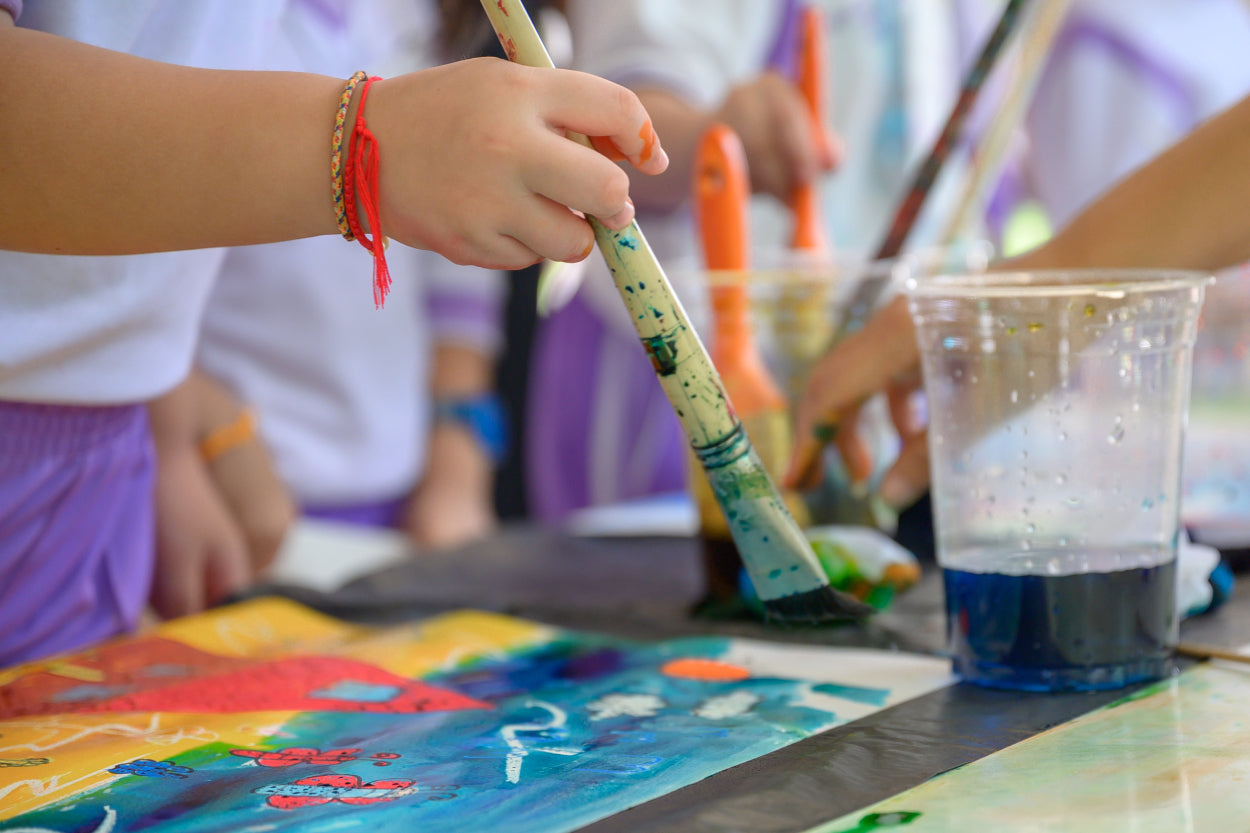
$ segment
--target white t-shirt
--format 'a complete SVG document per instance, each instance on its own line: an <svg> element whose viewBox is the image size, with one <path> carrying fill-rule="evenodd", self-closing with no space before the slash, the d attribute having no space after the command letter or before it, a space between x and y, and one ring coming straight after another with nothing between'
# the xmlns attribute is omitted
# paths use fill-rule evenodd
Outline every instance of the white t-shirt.
<svg viewBox="0 0 1250 833"><path fill-rule="evenodd" d="M0 251L0 400L80 404L109 404L142 401L167 391L182 379L190 364L199 314L224 253L214 249L135 256L109 257L64 257ZM265 0L226 4L212 0L59 0L27 0L17 24L146 58L208 68L267 68L278 54L279 21L287 1Z"/></svg>
<svg viewBox="0 0 1250 833"><path fill-rule="evenodd" d="M433 344L454 342L492 354L500 342L498 314L504 284L499 273L452 264L438 255L392 244L386 254L394 285L383 310L375 310L372 291L373 259L359 244L331 236L229 250L205 311L197 364L250 404L258 414L260 430L281 477L305 506L332 506L390 500L410 492L424 468L429 416L428 376ZM293 0L282 22L285 38L296 57L292 67L346 77L359 68L387 77L436 63L433 41L437 31L434 3L411 0L360 0L331 5Z"/></svg>
<svg viewBox="0 0 1250 833"><path fill-rule="evenodd" d="M503 285L498 273L454 265L435 254L392 244L386 254L394 285L382 311L373 307L371 256L360 247L331 236L235 249L229 252L205 313L197 365L232 389L258 412L260 429L281 476L304 505L337 505L389 500L411 491L424 466L429 416L428 373L433 342L455 342L490 353L499 346L498 311Z"/></svg>

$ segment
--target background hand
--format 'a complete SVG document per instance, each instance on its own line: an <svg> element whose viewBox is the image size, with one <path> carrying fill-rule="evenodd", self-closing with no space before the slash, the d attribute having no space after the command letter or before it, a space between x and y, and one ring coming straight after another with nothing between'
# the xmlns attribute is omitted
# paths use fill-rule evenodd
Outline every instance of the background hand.
<svg viewBox="0 0 1250 833"><path fill-rule="evenodd" d="M821 174L837 168L842 151L834 142L830 148L816 141L817 129L799 90L792 81L775 72L769 71L746 83L733 88L713 115L713 120L725 123L738 134L746 151L753 192L769 194L783 201L789 200L796 186L814 181Z"/></svg>
<svg viewBox="0 0 1250 833"><path fill-rule="evenodd" d="M251 583L252 572L242 534L229 515L194 447L188 446L179 453L166 450L159 453L156 495L156 565L151 602L158 614L167 618L195 613L221 601Z"/></svg>
<svg viewBox="0 0 1250 833"><path fill-rule="evenodd" d="M404 530L418 546L432 549L454 547L488 535L498 525L493 508L492 484L493 476L491 463L469 431L457 425L440 423L431 432L428 458L425 472L410 500L402 522Z"/></svg>

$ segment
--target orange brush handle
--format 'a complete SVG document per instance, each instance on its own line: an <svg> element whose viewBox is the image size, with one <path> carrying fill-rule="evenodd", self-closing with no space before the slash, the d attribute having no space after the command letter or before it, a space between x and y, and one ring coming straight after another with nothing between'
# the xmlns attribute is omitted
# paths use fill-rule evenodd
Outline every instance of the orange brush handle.
<svg viewBox="0 0 1250 833"><path fill-rule="evenodd" d="M695 179L695 205L705 262L709 270L745 272L750 264L749 207L750 186L745 152L737 135L728 126L716 124L704 133L696 150ZM769 375L753 339L748 288L743 281L711 287L709 291L714 315L713 362L721 373L727 392L743 419L758 413L785 410L785 399Z"/></svg>
<svg viewBox="0 0 1250 833"><path fill-rule="evenodd" d="M714 124L705 131L696 149L695 180L695 206L699 232L706 268L715 271L737 271L749 268L750 258L749 204L750 192L747 162L743 145L735 132L725 124Z"/></svg>
<svg viewBox="0 0 1250 833"><path fill-rule="evenodd" d="M827 46L824 16L819 8L809 6L804 9L800 19L797 85L807 105L813 128L813 139L823 157L828 158L832 153L832 141L825 127L824 107L827 96ZM795 187L790 203L795 222L791 242L791 248L806 251L826 252L831 248L825 234L816 188L811 182Z"/></svg>

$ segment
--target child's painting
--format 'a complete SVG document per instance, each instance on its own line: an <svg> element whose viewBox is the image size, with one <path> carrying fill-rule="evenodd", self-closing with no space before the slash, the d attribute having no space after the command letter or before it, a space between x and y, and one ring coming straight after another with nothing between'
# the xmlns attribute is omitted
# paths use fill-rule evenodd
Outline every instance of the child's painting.
<svg viewBox="0 0 1250 833"><path fill-rule="evenodd" d="M963 833L970 830L1008 830L1020 833L1107 833L1114 831L1166 833L1247 829L1250 775L1250 671L1243 667L1205 665L940 777L809 833L861 833L888 828L906 828L906 833Z"/></svg>
<svg viewBox="0 0 1250 833"><path fill-rule="evenodd" d="M114 833L131 830L260 833L271 831L568 831L629 808L816 733L949 683L948 663L937 659L881 652L791 646L713 637L642 643L561 630L493 614L460 612L397 628L363 629L330 619L289 602L267 599L214 611L69 657L0 671L0 830Z"/></svg>

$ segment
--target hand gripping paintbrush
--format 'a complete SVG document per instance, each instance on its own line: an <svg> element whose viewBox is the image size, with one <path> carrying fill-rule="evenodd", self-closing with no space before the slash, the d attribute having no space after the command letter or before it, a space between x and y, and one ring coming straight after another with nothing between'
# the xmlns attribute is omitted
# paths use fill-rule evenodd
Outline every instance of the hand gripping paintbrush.
<svg viewBox="0 0 1250 833"><path fill-rule="evenodd" d="M732 536L755 587L769 614L780 619L812 622L868 616L874 609L831 587L802 531L784 506L781 495L761 463L727 397L723 383L636 223L614 232L593 218L589 218L598 244L645 349L726 516ZM554 67L522 3L517 0L481 0L508 57L519 64L540 67ZM570 138L591 148L587 137L571 134Z"/></svg>

